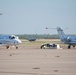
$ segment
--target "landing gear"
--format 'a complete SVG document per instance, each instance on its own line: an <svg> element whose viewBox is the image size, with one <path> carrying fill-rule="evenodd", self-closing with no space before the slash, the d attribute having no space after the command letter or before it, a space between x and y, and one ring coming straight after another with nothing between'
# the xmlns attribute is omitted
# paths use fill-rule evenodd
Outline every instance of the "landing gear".
<svg viewBox="0 0 76 75"><path fill-rule="evenodd" d="M75 45L72 46L75 48Z"/></svg>
<svg viewBox="0 0 76 75"><path fill-rule="evenodd" d="M68 49L72 48L71 47L71 45L68 45Z"/></svg>
<svg viewBox="0 0 76 75"><path fill-rule="evenodd" d="M6 49L9 49L9 46L6 46ZM18 46L14 46L16 47L17 50L18 48Z"/></svg>

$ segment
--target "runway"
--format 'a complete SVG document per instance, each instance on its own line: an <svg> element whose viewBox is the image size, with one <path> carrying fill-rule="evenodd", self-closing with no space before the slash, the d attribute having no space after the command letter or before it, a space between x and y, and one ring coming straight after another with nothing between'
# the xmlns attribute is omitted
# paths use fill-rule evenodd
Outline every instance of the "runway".
<svg viewBox="0 0 76 75"><path fill-rule="evenodd" d="M21 45L20 49L16 49L14 48L10 49L0 48L0 75L76 75L76 49L58 49L60 50L56 49L58 50L54 49L40 49L36 47L32 48L34 47L22 47Z"/></svg>

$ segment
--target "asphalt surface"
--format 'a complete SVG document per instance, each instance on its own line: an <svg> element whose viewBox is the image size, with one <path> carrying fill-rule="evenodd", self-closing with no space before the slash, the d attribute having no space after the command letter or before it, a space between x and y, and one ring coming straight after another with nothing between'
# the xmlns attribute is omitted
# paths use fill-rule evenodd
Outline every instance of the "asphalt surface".
<svg viewBox="0 0 76 75"><path fill-rule="evenodd" d="M18 49L13 48L11 49L6 49L2 47L0 47L0 75L76 75L76 49L40 49L36 47L22 47L22 46Z"/></svg>

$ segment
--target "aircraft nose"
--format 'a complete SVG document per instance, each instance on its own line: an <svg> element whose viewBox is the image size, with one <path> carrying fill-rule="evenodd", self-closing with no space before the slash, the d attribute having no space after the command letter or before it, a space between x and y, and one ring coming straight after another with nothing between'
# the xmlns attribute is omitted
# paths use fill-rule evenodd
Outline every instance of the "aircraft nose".
<svg viewBox="0 0 76 75"><path fill-rule="evenodd" d="M21 44L22 43L21 40L18 40L18 43Z"/></svg>
<svg viewBox="0 0 76 75"><path fill-rule="evenodd" d="M16 40L15 43L17 44L21 44L22 43L21 40Z"/></svg>

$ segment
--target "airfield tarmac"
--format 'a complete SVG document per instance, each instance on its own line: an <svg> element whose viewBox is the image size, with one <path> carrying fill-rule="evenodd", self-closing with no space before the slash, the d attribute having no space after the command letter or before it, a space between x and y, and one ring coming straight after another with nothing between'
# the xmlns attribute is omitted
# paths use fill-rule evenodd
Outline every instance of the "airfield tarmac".
<svg viewBox="0 0 76 75"><path fill-rule="evenodd" d="M19 49L11 48L13 49L5 49L4 47L0 47L0 75L76 75L76 49L40 49L40 48L36 46L37 47L29 46L31 47L27 46L20 46Z"/></svg>

